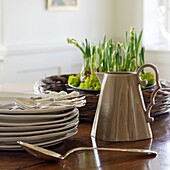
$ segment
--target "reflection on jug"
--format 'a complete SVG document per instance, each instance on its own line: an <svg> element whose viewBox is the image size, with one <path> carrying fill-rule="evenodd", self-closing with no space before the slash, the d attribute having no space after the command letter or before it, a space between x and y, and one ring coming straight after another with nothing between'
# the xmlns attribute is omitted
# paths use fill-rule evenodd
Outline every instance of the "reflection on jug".
<svg viewBox="0 0 170 170"><path fill-rule="evenodd" d="M158 91L161 87L159 80L159 76L157 68L152 64L145 64L139 68L137 72L127 72L105 73L96 73L101 83L101 90L96 111L92 128L91 136L106 141L132 141L139 140L148 139L152 138L152 132L150 126L150 122L154 120L150 115L150 111L155 101L155 96ZM143 98L141 88L141 84L145 82L140 79L140 72L146 67L151 67L155 71L156 81L156 89L152 93L149 106L146 109Z"/></svg>

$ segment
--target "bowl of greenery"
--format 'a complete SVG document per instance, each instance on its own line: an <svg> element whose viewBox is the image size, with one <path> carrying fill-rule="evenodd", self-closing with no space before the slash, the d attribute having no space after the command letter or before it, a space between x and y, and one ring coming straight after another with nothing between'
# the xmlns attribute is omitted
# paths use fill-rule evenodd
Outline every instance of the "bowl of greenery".
<svg viewBox="0 0 170 170"><path fill-rule="evenodd" d="M107 40L106 36L104 36L103 40L96 45L92 45L92 44L89 40L85 39L81 45L74 39L67 38L67 42L77 47L82 53L83 60L82 65L82 70L76 75L70 75L68 79L68 84L76 90L80 90L90 92L100 91L101 86L99 81L95 74L96 71L103 72L120 72L125 71L132 72L136 72L139 67L145 63L145 48L141 44L142 34L142 30L138 37L136 33L134 27L131 27L129 35L127 31L125 35L125 40L123 43L115 42L111 39ZM155 85L155 79L154 75L150 72L146 72L143 70L140 78L147 80L148 83L144 88Z"/></svg>

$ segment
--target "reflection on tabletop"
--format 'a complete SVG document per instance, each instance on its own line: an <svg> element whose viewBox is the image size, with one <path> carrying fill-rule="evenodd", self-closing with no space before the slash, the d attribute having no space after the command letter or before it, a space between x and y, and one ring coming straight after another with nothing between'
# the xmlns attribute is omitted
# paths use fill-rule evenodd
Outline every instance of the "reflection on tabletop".
<svg viewBox="0 0 170 170"><path fill-rule="evenodd" d="M76 152L72 154L66 159L62 161L60 161L60 164L63 168L70 169L74 167L74 168L89 169L102 169L102 167L103 167L107 168L107 167L107 162L111 163L112 161L111 166L108 166L109 167L120 167L122 163L124 166L125 167L129 167L129 162L127 161L134 161L135 163L135 158L137 158L141 160L141 162L136 161L136 168L148 169L149 167L149 160L153 159L152 158L146 157L142 157L139 155L128 153L117 152L114 152L102 151L95 150L91 151L81 152ZM150 149L152 144L152 140L146 140L144 141L143 142L143 146L141 147L145 148ZM100 145L104 142L100 141L96 141L92 136L91 141L93 147L97 147L98 146L97 143L101 144ZM112 146L111 142L105 142L109 144L109 148L110 147ZM139 141L135 143L139 143L140 146L141 141ZM148 160L148 161L145 160L149 159ZM130 141L129 144L131 143ZM73 160L74 158L74 162Z"/></svg>

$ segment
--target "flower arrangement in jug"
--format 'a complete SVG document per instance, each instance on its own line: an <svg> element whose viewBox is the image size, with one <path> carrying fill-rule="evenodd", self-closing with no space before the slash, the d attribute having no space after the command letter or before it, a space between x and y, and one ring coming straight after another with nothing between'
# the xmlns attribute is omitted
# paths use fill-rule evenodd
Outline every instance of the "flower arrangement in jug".
<svg viewBox="0 0 170 170"><path fill-rule="evenodd" d="M103 72L113 72L128 71L133 72L137 71L138 68L145 63L145 58L144 56L145 50L144 46L141 45L142 31L140 33L138 37L134 29L134 27L131 27L130 33L126 32L125 41L124 43L116 42L113 41L113 39L107 40L106 36L104 36L103 40L101 43L100 41L98 45L92 45L92 43L86 39L85 40L81 46L75 39L71 39L67 38L67 43L72 44L78 48L82 53L83 59L82 68L81 72L76 75L70 75L68 79L68 83L73 86L85 89L96 90L100 90L101 86L99 81L95 74L96 71ZM155 81L154 75L150 72L146 72L145 74L144 70L140 77L144 80L145 78L148 82L147 86L154 85Z"/></svg>

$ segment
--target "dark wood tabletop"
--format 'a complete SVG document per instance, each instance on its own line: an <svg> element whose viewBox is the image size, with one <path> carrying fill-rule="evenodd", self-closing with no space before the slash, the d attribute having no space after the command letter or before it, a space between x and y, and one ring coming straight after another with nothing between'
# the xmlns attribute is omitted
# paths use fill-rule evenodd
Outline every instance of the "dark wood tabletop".
<svg viewBox="0 0 170 170"><path fill-rule="evenodd" d="M73 153L64 160L60 160L57 162L48 162L39 159L29 154L25 151L0 151L0 170L39 170L46 169L44 170L73 169L104 169L108 170L113 169L124 169L153 170L159 170L170 169L170 114L165 114L160 116L155 117L155 121L151 124L153 133L153 140L146 140L131 142L107 142L96 140L98 146L126 148L133 148L152 149L158 153L157 157L142 156L135 154L124 153L109 151L82 151ZM84 146L93 146L92 141L90 135L92 123L90 122L80 122L78 128L78 133L74 136L66 140L61 143L47 148L60 153L64 153L70 149L75 147Z"/></svg>
<svg viewBox="0 0 170 170"><path fill-rule="evenodd" d="M166 170L170 169L170 117L169 113L168 113L157 116L155 116L155 120L151 124L153 135L153 139L149 140L144 140L132 142L106 142L98 140L95 141L91 139L90 134L91 132L92 122L80 121L78 127L78 133L70 138L66 139L61 143L47 148L58 152L63 154L70 149L77 147L86 146L93 146L96 141L97 146L117 148L128 148L151 149L158 153L157 157L143 156L135 154L126 153L109 151L81 151L73 153L64 160L60 160L56 162L48 162L39 159L31 155L24 150L16 151L8 151L0 150L0 170L58 170L62 169L75 170L84 169L89 170L93 169L112 170L114 169L119 170L123 169L130 170ZM0 90L11 90L6 86L1 86ZM23 86L16 86L19 87L25 87ZM14 85L12 89L13 91Z"/></svg>

